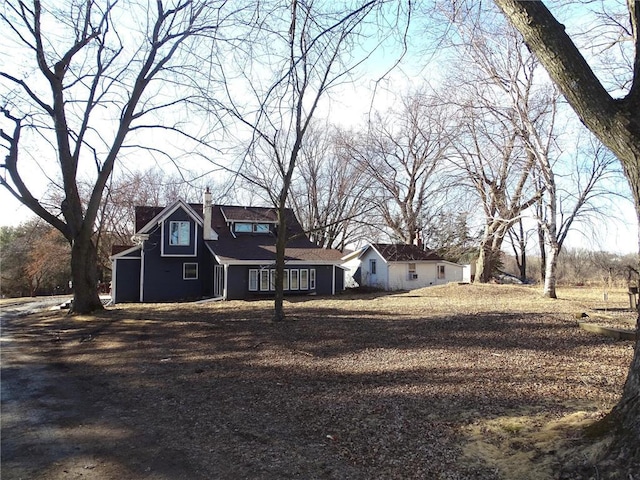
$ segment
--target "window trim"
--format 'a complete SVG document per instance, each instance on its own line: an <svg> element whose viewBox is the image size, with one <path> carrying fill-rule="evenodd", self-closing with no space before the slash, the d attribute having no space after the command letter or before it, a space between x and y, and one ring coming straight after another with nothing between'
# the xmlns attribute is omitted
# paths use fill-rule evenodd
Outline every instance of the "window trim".
<svg viewBox="0 0 640 480"><path fill-rule="evenodd" d="M299 284L300 290L309 290L309 274L308 269L300 269L299 272ZM304 284L303 281L303 276L305 279Z"/></svg>
<svg viewBox="0 0 640 480"><path fill-rule="evenodd" d="M259 284L260 286L259 278L260 278L258 269L249 269L249 280L248 287L249 291L250 291L254 292L259 290ZM252 277L254 281L252 284ZM253 284L253 289L252 287Z"/></svg>
<svg viewBox="0 0 640 480"><path fill-rule="evenodd" d="M316 288L316 270L314 269L309 269L309 289L311 290L315 290Z"/></svg>
<svg viewBox="0 0 640 480"><path fill-rule="evenodd" d="M290 290L295 291L301 290L300 289L300 283L299 270L297 269L291 269L290 272ZM295 278L295 284L294 281L294 276Z"/></svg>
<svg viewBox="0 0 640 480"><path fill-rule="evenodd" d="M182 247L191 245L191 222L182 220L178 220L174 221L169 221L169 245L172 246ZM181 227L185 226L186 224L186 243L184 243L185 238L182 238L181 232L184 233ZM174 244L173 234L174 226L176 226L177 238Z"/></svg>
<svg viewBox="0 0 640 480"><path fill-rule="evenodd" d="M290 289L289 286L289 269L285 269L283 273L283 291L287 291Z"/></svg>
<svg viewBox="0 0 640 480"><path fill-rule="evenodd" d="M417 264L415 263L409 263L407 264L408 270L408 280L415 280L418 278L417 271Z"/></svg>
<svg viewBox="0 0 640 480"><path fill-rule="evenodd" d="M198 280L199 276L199 266L197 262L184 262L183 265L183 280ZM190 266L195 266L195 276L191 277L192 276L187 277L187 267Z"/></svg>
<svg viewBox="0 0 640 480"><path fill-rule="evenodd" d="M253 229L253 224L249 222L236 222L233 229L234 233L252 233ZM238 229L241 225L243 229ZM244 229L244 228L248 228L249 229Z"/></svg>
<svg viewBox="0 0 640 480"><path fill-rule="evenodd" d="M445 265L437 265L437 279L445 279L446 277L445 269Z"/></svg>
<svg viewBox="0 0 640 480"><path fill-rule="evenodd" d="M260 272L260 278L259 287L261 292L269 291L270 281L270 273L269 269L261 269Z"/></svg>
<svg viewBox="0 0 640 480"><path fill-rule="evenodd" d="M267 223L254 223L252 229L253 229L253 233L265 234L270 232L269 224Z"/></svg>

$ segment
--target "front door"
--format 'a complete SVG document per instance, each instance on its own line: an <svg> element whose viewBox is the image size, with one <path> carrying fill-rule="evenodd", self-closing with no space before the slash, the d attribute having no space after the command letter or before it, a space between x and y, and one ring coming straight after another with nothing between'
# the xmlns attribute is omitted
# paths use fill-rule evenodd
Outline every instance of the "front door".
<svg viewBox="0 0 640 480"><path fill-rule="evenodd" d="M224 266L220 265L215 265L214 268L213 283L214 281L214 297L222 297L224 294Z"/></svg>
<svg viewBox="0 0 640 480"><path fill-rule="evenodd" d="M376 259L370 259L369 262L369 280L368 285L374 287L375 285L376 287L378 282L377 277L377 264Z"/></svg>

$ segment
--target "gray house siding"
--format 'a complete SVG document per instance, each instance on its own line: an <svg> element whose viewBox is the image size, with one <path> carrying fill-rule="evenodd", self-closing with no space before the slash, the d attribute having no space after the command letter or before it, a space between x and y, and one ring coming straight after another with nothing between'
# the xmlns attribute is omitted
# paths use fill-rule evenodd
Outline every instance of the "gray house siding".
<svg viewBox="0 0 640 480"><path fill-rule="evenodd" d="M243 265L231 265L228 267L227 284L227 300L237 300L246 298L248 293L248 273L250 268L257 268Z"/></svg>
<svg viewBox="0 0 640 480"><path fill-rule="evenodd" d="M116 303L137 302L140 300L140 259L123 257L122 259L118 259L116 268L115 283L117 286L114 292L114 300Z"/></svg>
<svg viewBox="0 0 640 480"><path fill-rule="evenodd" d="M289 296L298 295L307 295L311 294L328 295L332 295L334 286L336 292L344 290L344 274L341 268L335 268L335 277L333 274L334 269L332 265L310 265L287 265L285 269L308 270L315 269L316 273L316 285L315 289L299 290L285 290L284 294ZM228 267L227 290L227 300L268 297L273 296L274 291L249 291L249 270L254 269L261 270L261 265L232 265Z"/></svg>
<svg viewBox="0 0 640 480"><path fill-rule="evenodd" d="M204 252L205 248L201 239L196 239L198 256L162 256L160 248L162 229L157 229L144 244L144 266L143 301L148 302L154 302L188 300L200 298L206 295L211 282L206 283L206 279L211 278L205 257L210 255ZM196 279L184 279L184 263L196 263L198 270ZM193 252L194 247L190 246ZM167 225L170 220L166 220ZM165 232L169 229L165 228Z"/></svg>
<svg viewBox="0 0 640 480"><path fill-rule="evenodd" d="M316 267L316 293L320 295L332 295L334 286L336 293L343 290L344 282L344 274L342 268L335 268L335 277L334 274L334 267L331 265L322 265Z"/></svg>

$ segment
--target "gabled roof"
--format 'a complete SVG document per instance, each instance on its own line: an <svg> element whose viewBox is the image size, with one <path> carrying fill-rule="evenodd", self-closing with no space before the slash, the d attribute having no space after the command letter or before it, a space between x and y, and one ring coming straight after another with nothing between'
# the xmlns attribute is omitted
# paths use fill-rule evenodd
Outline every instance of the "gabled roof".
<svg viewBox="0 0 640 480"><path fill-rule="evenodd" d="M198 224L202 225L202 213L195 210L192 205L188 204L181 199L178 199L170 205L164 208L156 207L136 207L136 229L136 233L147 233L156 225L162 222L177 210L181 208ZM148 209L139 212L148 217L152 212L157 211L157 213L140 228L137 228L137 226L143 222L138 220L138 208ZM161 209L158 211L153 209Z"/></svg>
<svg viewBox="0 0 640 480"><path fill-rule="evenodd" d="M252 207L222 206L214 205L212 211L212 225L218 236L217 240L204 242L220 263L254 263L258 262L271 263L275 262L276 242L276 236L272 233L266 234L262 233L233 235L226 222L235 221L249 221L274 223L277 218L275 209L267 207ZM286 261L293 261L337 264L341 264L341 253L337 250L320 248L309 240L300 224L291 209L286 209L287 233L288 241L286 246L285 257Z"/></svg>
<svg viewBox="0 0 640 480"><path fill-rule="evenodd" d="M405 262L428 261L442 261L443 259L432 250L426 249L416 245L398 244L390 244L374 243L362 252L360 256L364 254L368 248L372 248L376 250L383 259L388 262Z"/></svg>
<svg viewBox="0 0 640 480"><path fill-rule="evenodd" d="M229 224L236 222L277 223L277 211L271 207L253 207L218 205L213 205L211 225L218 238L214 240L204 241L208 249L220 263L275 263L276 237L275 233L245 233L233 235ZM291 209L286 209L287 233L288 240L285 253L286 261L322 263L337 265L341 263L341 253L337 250L320 248L309 240ZM136 207L136 233L147 233L154 226L165 219L181 206L199 223L203 222L202 204L188 204L179 199L168 207Z"/></svg>
<svg viewBox="0 0 640 480"><path fill-rule="evenodd" d="M232 206L220 206L220 209L226 221L231 222L258 222L273 223L277 222L277 215L275 209L266 207L254 207Z"/></svg>

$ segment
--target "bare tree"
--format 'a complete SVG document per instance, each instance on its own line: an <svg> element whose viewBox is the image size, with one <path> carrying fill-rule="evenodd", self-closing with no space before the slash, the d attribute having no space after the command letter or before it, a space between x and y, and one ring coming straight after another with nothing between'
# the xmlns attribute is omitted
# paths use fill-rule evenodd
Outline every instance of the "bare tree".
<svg viewBox="0 0 640 480"><path fill-rule="evenodd" d="M530 229L525 228L524 222L524 218L520 217L517 221L509 230L507 233L509 242L511 245L518 270L519 278L522 282L527 282L527 248L532 232Z"/></svg>
<svg viewBox="0 0 640 480"><path fill-rule="evenodd" d="M451 117L446 107L434 93L416 92L403 98L400 109L392 109L384 114L376 113L369 123L366 135L349 148L351 156L372 179L372 196L383 224L391 231L391 235L403 243L412 244L423 229L427 228L441 210L447 189L445 172L448 165L446 159L454 139Z"/></svg>
<svg viewBox="0 0 640 480"><path fill-rule="evenodd" d="M584 55L561 23L553 15L542 1L493 0L509 20L522 34L528 46L537 56L583 123L615 154L622 165L633 195L638 222L640 222L640 37L638 30L640 23L640 4L634 0L627 0L628 16L625 22L618 22L618 31L628 40L624 46L630 59L624 76L625 82L623 91L615 89L620 98L615 98L597 76ZM640 445L637 441L640 435L640 336L638 336L634 355L620 401L601 423L611 428L615 438L606 458L612 471L620 471L623 476L637 472L640 467ZM604 72L608 81L612 78L611 72ZM640 229L638 235L638 244L640 249ZM640 327L640 309L637 321ZM612 18L608 15L600 18Z"/></svg>
<svg viewBox="0 0 640 480"><path fill-rule="evenodd" d="M157 0L151 8L147 3L79 1L57 2L55 7L44 6L37 0L30 4L21 0L8 0L0 16L3 31L15 45L14 54L32 63L25 69L9 64L0 72L2 115L10 127L2 132L2 147L8 152L4 166L9 177L2 176L0 183L21 202L62 233L72 247L71 266L74 288L74 311L82 313L102 308L97 289L97 250L94 241L94 230L105 186L129 135L150 126L178 133L180 125L159 123L160 112L174 108L185 96L180 87L178 97L171 97L160 87L165 81L174 85L185 84L185 71L178 68L185 60L183 47L195 36L218 29L224 3L179 0L168 2ZM26 140L38 139L43 152L35 164L46 170L46 162L57 164L58 172L51 177L64 193L59 217L39 200L34 186L29 184ZM92 186L88 202L83 205L78 180L85 175L90 176ZM133 31L122 19L138 15L142 31Z"/></svg>
<svg viewBox="0 0 640 480"><path fill-rule="evenodd" d="M293 0L287 5L277 2L261 4L261 12L269 12L256 28L251 47L226 53L216 62L229 67L225 72L228 101L221 107L249 130L251 136L243 141L249 146L242 152L242 164L238 170L239 175L255 189L259 189L276 209L278 218L276 248L274 321L284 320L283 298L283 282L285 251L287 240L287 209L293 177L312 122L321 103L331 89L347 81L361 63L366 60L371 50L357 43L366 24L375 12L384 13L379 9L384 2L377 0L357 2L352 6L314 1L303 2ZM220 107L217 102L211 107Z"/></svg>
<svg viewBox="0 0 640 480"><path fill-rule="evenodd" d="M353 162L345 146L350 144L348 133L340 131L327 125L321 126L314 124L301 150L298 170L293 179L290 200L297 217L301 222L304 229L310 233L310 239L317 245L323 248L336 248L343 251L347 245L358 241L362 231L361 224L371 209L369 195L371 180L359 165Z"/></svg>
<svg viewBox="0 0 640 480"><path fill-rule="evenodd" d="M539 162L538 166L541 182L545 187L540 211L537 218L544 237L544 244L540 247L544 254L545 263L543 295L550 298L557 298L556 289L557 260L565 240L575 223L588 221L592 216L594 222L606 218L596 200L606 196L611 196L615 194L607 185L609 179L615 179L616 173L613 168L615 159L611 153L593 138L578 137L575 159L569 162L563 171L551 162L544 149L537 150ZM580 145L581 139L586 145Z"/></svg>
<svg viewBox="0 0 640 480"><path fill-rule="evenodd" d="M544 95L540 95L535 73L537 69L535 58L526 51L523 43L512 29L496 24L476 29L459 23L458 30L468 46L460 51L460 65L473 65L464 76L459 74L451 80L459 86L460 126L463 138L457 145L460 168L467 184L480 200L484 215L484 232L480 244L475 281L484 282L489 280L500 262L502 244L512 227L541 196L543 185L537 186L530 181L537 164L536 152L530 146L528 125L535 130L544 125L547 105Z"/></svg>

